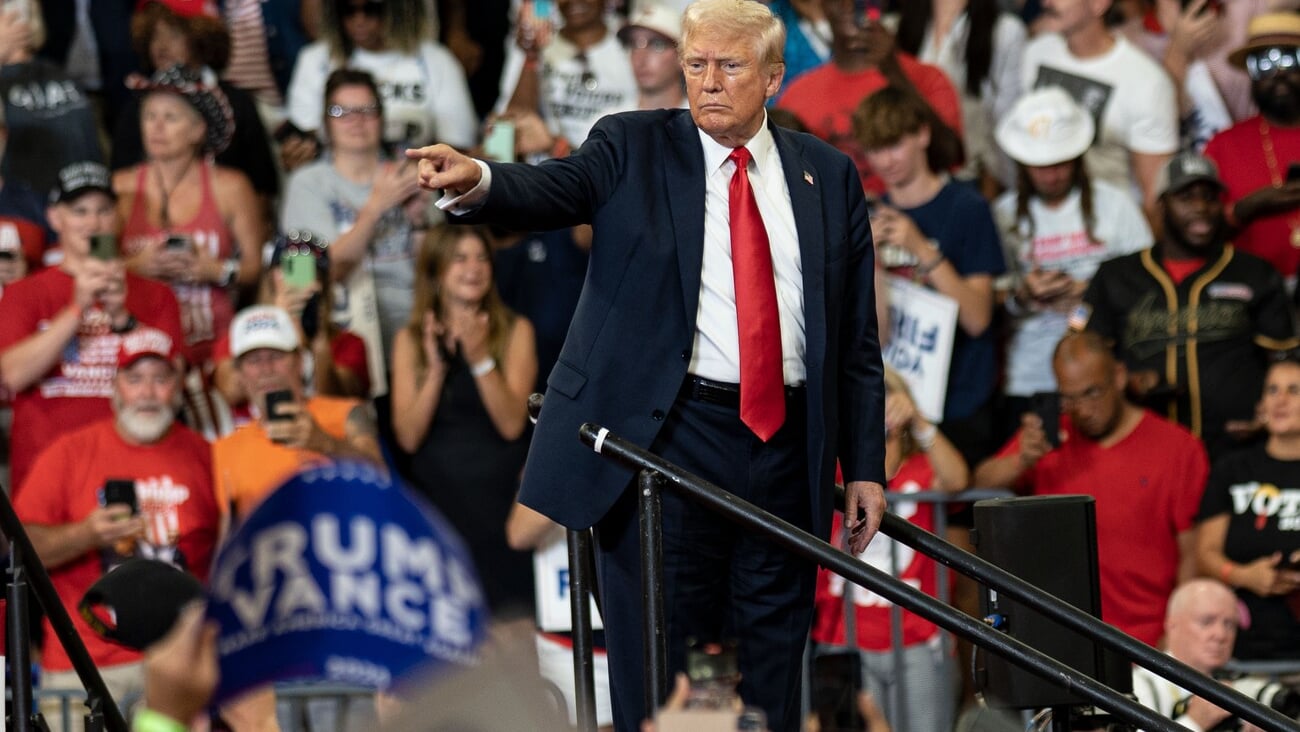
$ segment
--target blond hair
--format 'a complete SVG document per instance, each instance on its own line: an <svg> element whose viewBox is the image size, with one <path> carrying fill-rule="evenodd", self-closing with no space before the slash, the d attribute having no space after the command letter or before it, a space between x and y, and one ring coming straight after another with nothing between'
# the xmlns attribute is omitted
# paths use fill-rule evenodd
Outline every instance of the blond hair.
<svg viewBox="0 0 1300 732"><path fill-rule="evenodd" d="M786 31L782 22L766 5L755 0L698 0L687 7L682 18L682 42L679 46L679 53L684 51L694 33L707 33L738 38L753 38L760 59L770 67L785 64L783 55L786 36Z"/></svg>

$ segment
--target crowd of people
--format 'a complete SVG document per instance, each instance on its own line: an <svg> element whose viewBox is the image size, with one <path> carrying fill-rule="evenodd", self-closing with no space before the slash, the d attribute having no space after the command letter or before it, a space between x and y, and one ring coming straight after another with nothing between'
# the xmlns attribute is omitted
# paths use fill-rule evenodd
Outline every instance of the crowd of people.
<svg viewBox="0 0 1300 732"><path fill-rule="evenodd" d="M488 200L490 226L460 223L483 199L437 200L404 150L443 142L482 161L536 163L650 139L650 115L627 115L631 132L598 121L614 113L694 107L699 70L683 60L685 0L470 2L466 0L16 0L0 9L0 361L11 497L69 609L94 580L131 554L166 559L202 578L221 535L296 470L343 457L392 466L465 537L497 623L538 621L538 650L551 680L571 695L564 642L549 594L556 524L515 500L532 439L526 403L531 391L660 399L659 384L601 384L560 353L576 310L580 339L609 338L591 312L628 306L583 281L639 281L643 311L678 285L642 264L651 249L587 264L594 244L643 240L651 224L610 214L627 195L681 206L680 192L637 167L692 171L668 149L584 175L607 188L574 192L574 179L497 168L487 182L525 201ZM1300 661L1300 345L1296 318L1300 269L1300 3L1295 0L770 0L784 27L781 70L761 100L765 122L819 138L848 156L868 206L879 339L885 353L883 465L897 513L929 530L936 509L901 496L974 487L1096 497L1102 619L1172 654L1189 602L1236 593L1228 644L1237 660ZM889 686L903 678L909 730L951 731L959 705L959 667L931 624L905 613L901 637L890 635L888 601L830 575L790 577L816 595L811 638L825 652L860 648L863 681L900 729ZM806 210L836 185L807 160L799 178L764 177L760 149L752 173L762 218L774 239L807 237ZM619 378L635 380L670 362L691 378L664 388L706 401L741 397L715 393L711 322L698 340L638 354ZM952 307L939 378L895 360L889 341L920 339L906 298L919 289ZM804 324L781 312L788 432L807 411ZM103 642L71 612L115 696L142 690L143 657ZM858 555L935 595L934 562L918 554L893 564L883 536ZM710 278L710 263L732 256L709 243L683 321L740 294ZM773 245L777 297L784 305L802 299L810 264ZM275 699L268 689L222 711L236 730L274 726ZM66 656L48 633L40 653L47 684L76 685ZM969 547L970 511L953 509L949 539ZM566 517L623 510L611 500L572 506ZM715 222L674 214L712 243ZM727 201L725 179L686 192ZM1200 699L1178 714L1218 720ZM641 418L657 431L666 414L647 408ZM649 348L672 339L626 332ZM958 587L954 602L974 614L971 596ZM846 265L829 241L826 268ZM795 209L771 220L773 197ZM608 597L606 613L640 601ZM837 524L829 541L857 540ZM904 670L889 650L902 637ZM603 696L601 723L616 723Z"/></svg>

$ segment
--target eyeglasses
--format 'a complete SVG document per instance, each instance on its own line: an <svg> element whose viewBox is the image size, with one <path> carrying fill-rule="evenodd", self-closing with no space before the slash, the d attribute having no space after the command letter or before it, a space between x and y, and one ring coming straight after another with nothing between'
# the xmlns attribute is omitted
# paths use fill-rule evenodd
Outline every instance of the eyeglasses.
<svg viewBox="0 0 1300 732"><path fill-rule="evenodd" d="M1246 67L1249 78L1255 82L1282 72L1300 67L1300 47L1271 47L1248 54L1246 58Z"/></svg>
<svg viewBox="0 0 1300 732"><path fill-rule="evenodd" d="M381 17L383 10L383 3L375 0L373 0L357 5L348 5L343 8L341 15L344 18L349 18L359 13L366 15L367 17L376 18Z"/></svg>
<svg viewBox="0 0 1300 732"><path fill-rule="evenodd" d="M669 39L657 37L629 37L621 44L626 51L639 50L649 50L654 53L662 53L667 51L676 50L676 44Z"/></svg>
<svg viewBox="0 0 1300 732"><path fill-rule="evenodd" d="M339 105L335 104L329 106L326 113L329 117L337 119L344 119L355 115L359 115L368 119L373 119L378 117L380 113L378 105L369 105L357 107Z"/></svg>

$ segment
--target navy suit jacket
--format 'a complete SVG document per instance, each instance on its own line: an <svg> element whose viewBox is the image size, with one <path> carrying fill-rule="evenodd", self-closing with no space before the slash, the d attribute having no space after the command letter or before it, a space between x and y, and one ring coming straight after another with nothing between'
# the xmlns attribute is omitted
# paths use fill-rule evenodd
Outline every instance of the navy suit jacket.
<svg viewBox="0 0 1300 732"><path fill-rule="evenodd" d="M467 219L490 220L519 230L546 230L591 222L595 235L585 285L559 359L548 380L545 400L529 453L520 494L520 501L571 528L585 528L600 520L630 483L631 472L579 443L578 426L591 421L644 448L651 446L686 376L695 334L704 240L705 169L700 135L687 110L658 110L611 115L598 122L585 143L572 155L536 166L491 164L492 180L487 201ZM807 355L809 485L790 488L809 492L815 531L828 536L835 458L842 460L844 479L883 481L883 383L874 302L874 262L867 208L857 172L848 158L814 137L771 126L790 192L801 251Z"/></svg>

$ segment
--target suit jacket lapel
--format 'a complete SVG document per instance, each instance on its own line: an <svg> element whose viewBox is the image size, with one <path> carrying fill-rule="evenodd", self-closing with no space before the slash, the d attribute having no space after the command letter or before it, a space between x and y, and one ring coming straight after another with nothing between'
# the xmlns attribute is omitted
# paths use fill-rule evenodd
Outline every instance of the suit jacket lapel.
<svg viewBox="0 0 1300 732"><path fill-rule="evenodd" d="M816 168L803 154L802 148L793 137L777 126L770 125L784 170L798 235L804 288L804 319L806 343L806 365L810 379L823 371L824 345L827 341L825 313L825 286L827 247L822 216L822 203Z"/></svg>
<svg viewBox="0 0 1300 732"><path fill-rule="evenodd" d="M693 332L699 297L705 226L704 206L706 189L703 154L698 131L689 113L683 112L673 117L668 124L668 137L663 182L667 189L670 218L674 233L687 327ZM635 227L637 222L627 222Z"/></svg>

